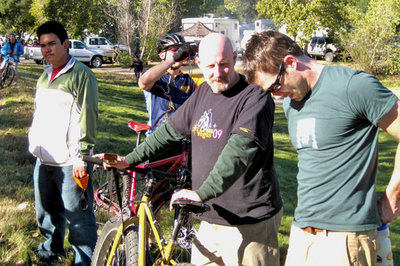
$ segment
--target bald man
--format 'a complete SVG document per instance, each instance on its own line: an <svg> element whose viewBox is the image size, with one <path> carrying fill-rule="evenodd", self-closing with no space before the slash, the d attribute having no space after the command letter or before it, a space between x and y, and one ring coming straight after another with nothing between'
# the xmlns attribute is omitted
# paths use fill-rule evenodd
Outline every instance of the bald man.
<svg viewBox="0 0 400 266"><path fill-rule="evenodd" d="M279 187L273 164L273 149L272 130L274 110L274 103L269 93L266 93L257 86L248 84L243 76L234 71L237 56L233 49L230 41L225 35L215 33L205 36L200 44L198 63L206 80L180 108L170 118L168 122L164 124L145 140L146 141L125 157L119 156L117 167L121 169L141 163L163 150L169 144L181 141L185 136L192 139L192 190L182 190L174 194L171 201L181 198L208 203L213 209L199 217L201 223L192 250L192 263L196 265L279 265L279 248L277 236L282 214L282 202L279 191Z"/></svg>

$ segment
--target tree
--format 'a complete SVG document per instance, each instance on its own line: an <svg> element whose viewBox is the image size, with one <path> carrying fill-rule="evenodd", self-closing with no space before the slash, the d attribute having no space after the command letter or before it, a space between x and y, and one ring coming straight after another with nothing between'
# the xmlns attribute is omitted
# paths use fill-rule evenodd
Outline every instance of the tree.
<svg viewBox="0 0 400 266"><path fill-rule="evenodd" d="M134 47L134 35L137 28L137 21L135 9L134 2L130 0L104 0L105 4L102 9L105 14L115 22L117 31L117 38L122 38L122 43L128 46L129 50L129 54L131 54Z"/></svg>
<svg viewBox="0 0 400 266"><path fill-rule="evenodd" d="M7 33L14 32L20 35L25 32L31 31L34 24L34 18L29 12L29 10L32 0L22 0L18 1L12 0L0 0L0 29L3 33Z"/></svg>
<svg viewBox="0 0 400 266"><path fill-rule="evenodd" d="M312 35L317 29L331 29L330 36L331 38L335 38L336 32L349 27L348 20L348 16L346 7L350 0L339 0L335 1L325 0L258 0L257 2L256 9L260 17L268 18L272 18L278 27L285 25L288 33L290 35L295 39L299 40L300 44L304 44Z"/></svg>
<svg viewBox="0 0 400 266"><path fill-rule="evenodd" d="M90 0L70 0L66 1L52 0L47 0L48 2L44 6L44 10L43 10L46 20L53 19L58 21L63 24L72 38L82 38L84 34L84 31L92 21L93 15L96 15L99 11L99 7L96 1Z"/></svg>
<svg viewBox="0 0 400 266"><path fill-rule="evenodd" d="M66 1L50 0L32 0L32 4L30 5L29 14L35 19L31 24L35 30L40 25L45 22L52 19L56 20L63 24L71 38L82 38L86 29L93 29L97 31L101 27L100 22L104 20L101 19L101 10L96 0L70 0Z"/></svg>
<svg viewBox="0 0 400 266"><path fill-rule="evenodd" d="M162 36L173 28L174 24L179 23L179 18L175 15L179 13L178 4L182 3L185 0L142 0L138 9L137 18L138 16L138 23L137 28L139 33L141 49L141 53L140 57L142 58L146 51L146 59L153 58L156 54L156 41Z"/></svg>
<svg viewBox="0 0 400 266"><path fill-rule="evenodd" d="M229 11L238 16L238 18L242 21L251 22L249 21L254 21L254 20L257 16L257 12L255 8L257 1L258 0L250 0L246 1L238 0L224 0L225 8Z"/></svg>
<svg viewBox="0 0 400 266"><path fill-rule="evenodd" d="M348 32L343 34L343 42L347 51L352 59L362 67L366 71L376 74L391 74L400 72L400 52L397 46L397 39L395 41L396 27L400 22L400 0L371 0L365 13L360 10L354 9L350 9L352 22L354 29Z"/></svg>
<svg viewBox="0 0 400 266"><path fill-rule="evenodd" d="M220 17L231 16L234 12L228 9L225 4L223 0L190 0L184 2L179 5L179 9L180 9L184 17L201 17L207 13L213 13L216 17ZM255 0L250 0L253 1Z"/></svg>

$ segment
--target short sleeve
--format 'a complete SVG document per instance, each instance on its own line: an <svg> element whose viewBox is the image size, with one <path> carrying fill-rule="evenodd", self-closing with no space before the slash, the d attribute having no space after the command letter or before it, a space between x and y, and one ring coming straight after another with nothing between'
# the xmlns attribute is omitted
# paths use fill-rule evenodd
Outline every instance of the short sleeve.
<svg viewBox="0 0 400 266"><path fill-rule="evenodd" d="M376 126L382 117L389 112L398 99L396 95L392 93L389 89L385 88L378 79L371 75L361 71L354 74L352 78L349 81L347 92L348 100L350 109L363 119L366 119Z"/></svg>

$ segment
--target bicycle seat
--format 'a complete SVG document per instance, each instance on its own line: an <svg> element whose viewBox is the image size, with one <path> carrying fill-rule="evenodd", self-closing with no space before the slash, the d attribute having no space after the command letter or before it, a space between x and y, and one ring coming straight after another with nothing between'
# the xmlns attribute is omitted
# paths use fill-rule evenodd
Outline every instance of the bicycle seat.
<svg viewBox="0 0 400 266"><path fill-rule="evenodd" d="M178 205L182 208L186 208L189 212L196 213L203 213L207 211L210 211L210 206L201 202L194 201L190 200L180 199L178 199L174 201L173 205Z"/></svg>
<svg viewBox="0 0 400 266"><path fill-rule="evenodd" d="M141 124L133 121L128 121L127 124L128 122L128 127L130 128L136 132L144 132L152 128L151 127L151 126L145 124Z"/></svg>

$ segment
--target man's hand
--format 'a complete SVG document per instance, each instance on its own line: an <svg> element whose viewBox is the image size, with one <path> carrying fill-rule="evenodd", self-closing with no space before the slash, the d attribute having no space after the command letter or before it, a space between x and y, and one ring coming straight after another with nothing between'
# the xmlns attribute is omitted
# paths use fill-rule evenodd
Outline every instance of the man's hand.
<svg viewBox="0 0 400 266"><path fill-rule="evenodd" d="M186 43L180 47L175 53L173 56L174 61L177 62L185 60L187 57L191 56L195 56L198 50L198 49L197 45L188 43Z"/></svg>
<svg viewBox="0 0 400 266"><path fill-rule="evenodd" d="M391 197L385 190L385 192L379 200L378 203L378 208L381 218L382 223L387 223L391 222L397 218L399 216L400 212L399 202L395 197Z"/></svg>
<svg viewBox="0 0 400 266"><path fill-rule="evenodd" d="M113 168L121 169L121 170L126 168L130 166L129 162L127 161L125 157L118 155L117 158L117 164L109 164L105 162L103 162L103 166L105 170L106 169L110 167ZM104 153L100 154L97 154L93 155L93 157L102 159L103 161L104 159Z"/></svg>
<svg viewBox="0 0 400 266"><path fill-rule="evenodd" d="M194 191L186 189L183 189L173 194L170 201L170 211L174 210L173 209L173 204L175 200L180 199L185 199L199 202L203 202L202 201L197 193Z"/></svg>
<svg viewBox="0 0 400 266"><path fill-rule="evenodd" d="M86 174L86 166L74 166L73 169L73 175L77 178L81 178L85 176Z"/></svg>

